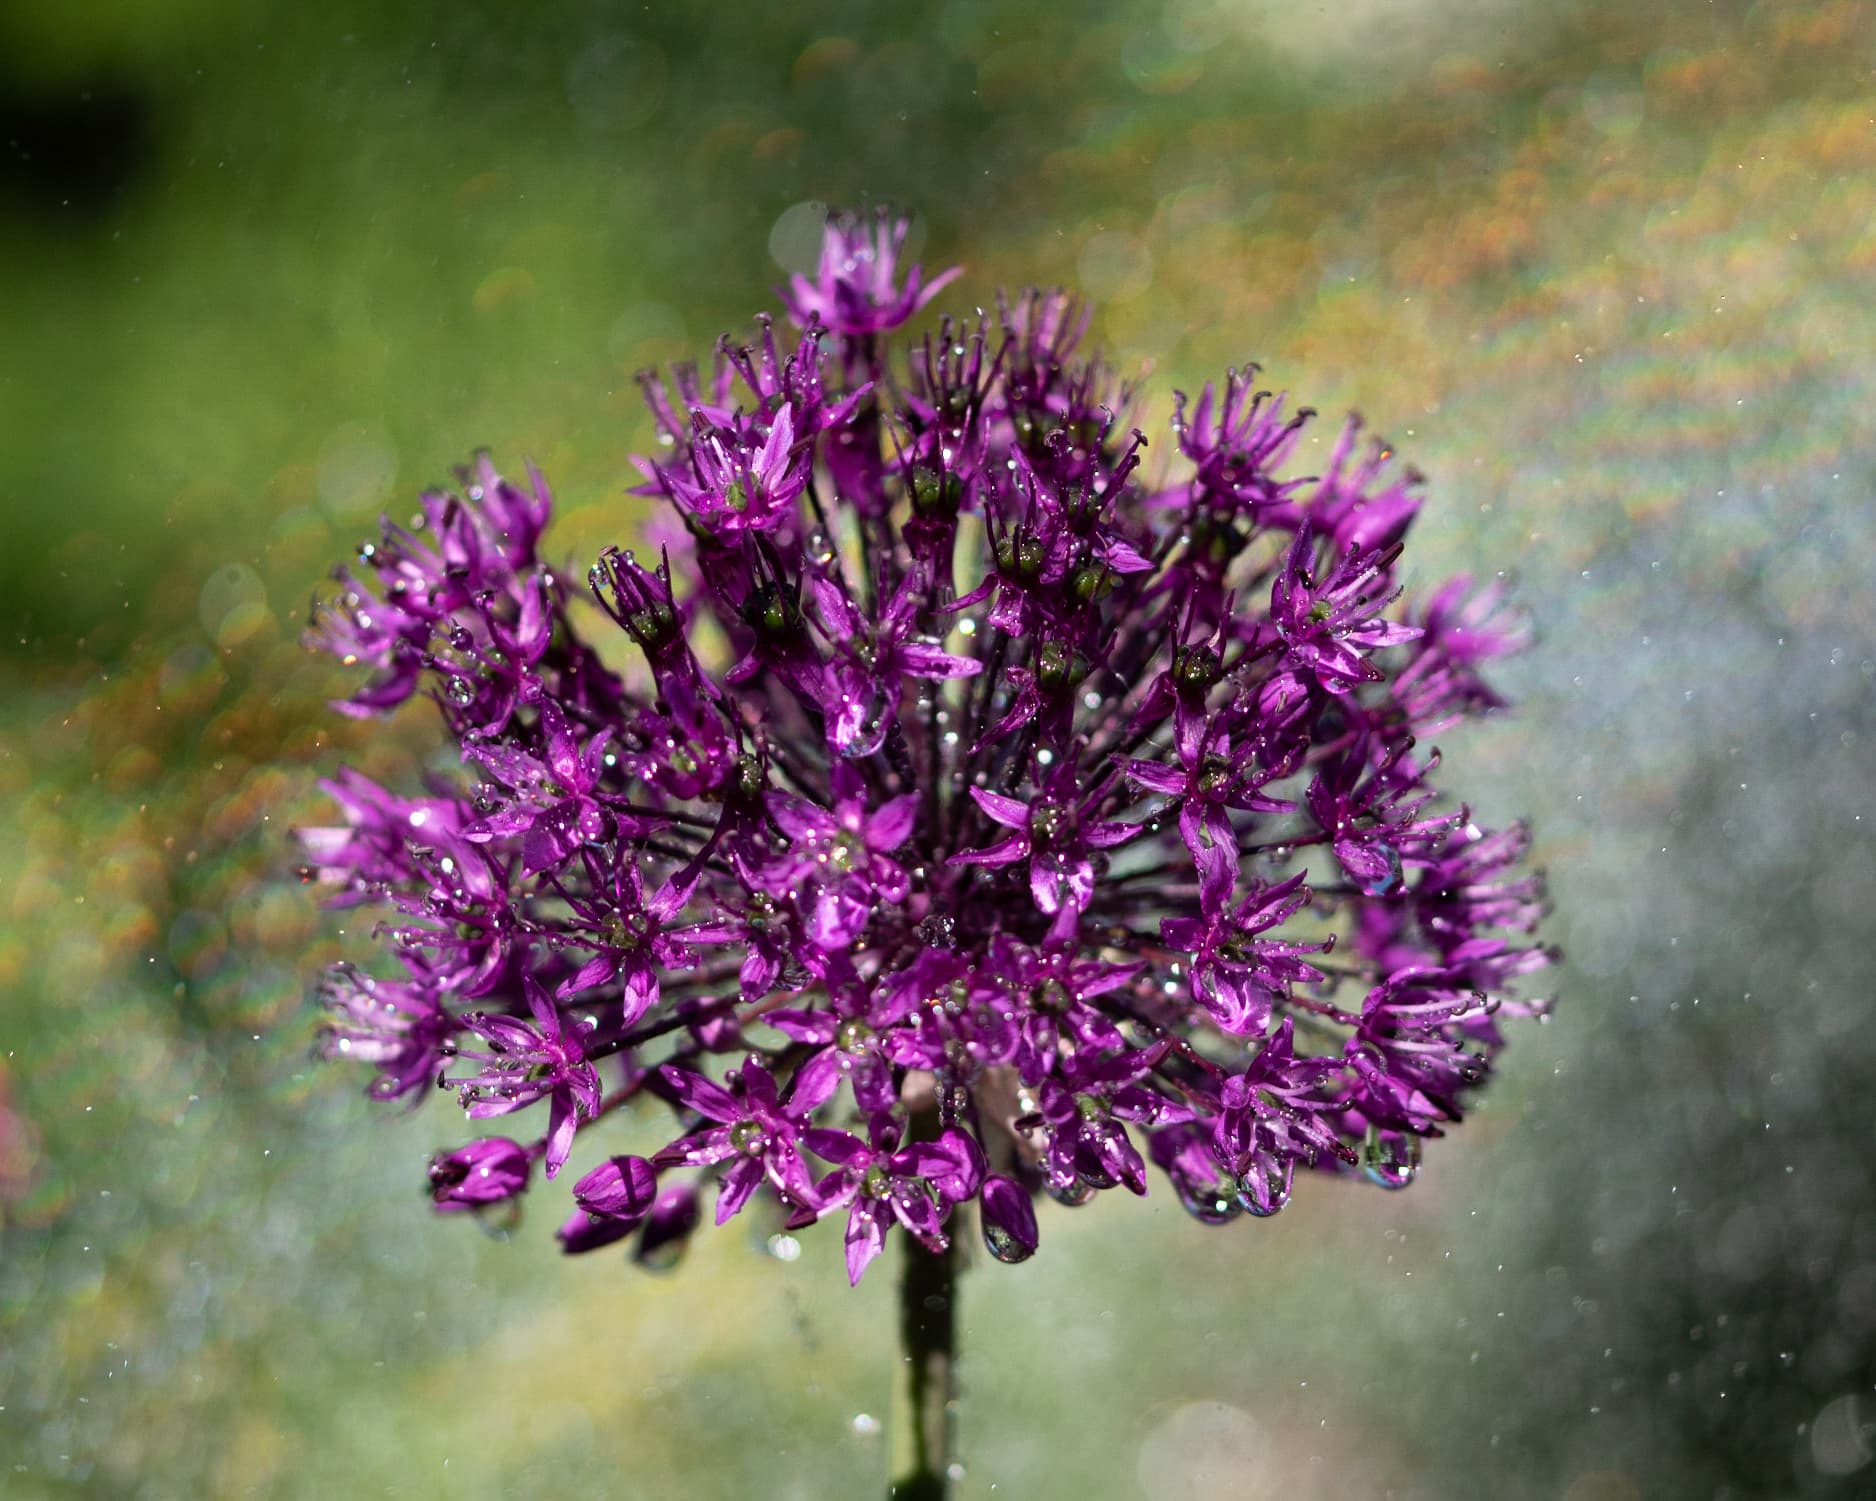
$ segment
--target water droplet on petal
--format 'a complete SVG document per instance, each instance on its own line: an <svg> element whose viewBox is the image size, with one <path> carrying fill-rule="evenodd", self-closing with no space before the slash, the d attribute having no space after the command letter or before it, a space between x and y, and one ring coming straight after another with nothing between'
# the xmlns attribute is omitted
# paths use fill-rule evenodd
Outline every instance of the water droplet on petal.
<svg viewBox="0 0 1876 1501"><path fill-rule="evenodd" d="M1368 895L1381 896L1389 895L1400 888L1403 879L1402 864L1399 853L1390 846L1376 845L1377 852L1385 856L1387 863L1387 871L1363 883L1363 889Z"/></svg>

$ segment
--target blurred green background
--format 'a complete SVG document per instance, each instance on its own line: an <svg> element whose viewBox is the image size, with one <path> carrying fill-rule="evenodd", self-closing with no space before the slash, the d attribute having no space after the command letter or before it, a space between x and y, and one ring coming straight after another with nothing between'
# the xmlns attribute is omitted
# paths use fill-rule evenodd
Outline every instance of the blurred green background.
<svg viewBox="0 0 1876 1501"><path fill-rule="evenodd" d="M1457 568L1512 573L1541 641L1508 675L1517 713L1446 746L1454 781L1491 820L1533 814L1571 960L1557 1022L1517 1037L1496 1092L1401 1196L1312 1183L1278 1219L1202 1231L1165 1194L1045 1217L1043 1255L1017 1269L980 1261L964 1284L964 1498L1724 1498L1867 1495L1876 1483L1876 1050L1871 1034L1876 342L1876 15L1867 3L1546 0L1087 0L1075 6L808 0L772 7L11 0L0 12L0 1256L0 1494L9 1497L870 1497L881 1486L891 1278L848 1292L831 1236L777 1261L757 1225L704 1235L671 1277L556 1254L545 1204L504 1243L425 1212L423 1160L464 1133L446 1100L407 1117L368 1107L357 1075L311 1063L307 984L321 962L365 945L296 886L287 830L318 807L311 781L343 758L407 781L429 746L423 712L362 731L323 710L337 678L296 644L310 594L334 561L478 446L545 467L564 505L555 545L576 566L636 527L626 455L644 441L632 372L708 346L766 304L821 203L895 202L915 213L927 263L967 263L950 308L1027 281L1078 284L1101 301L1100 338L1121 363L1153 361L1155 402L1249 358L1329 415L1356 405L1433 479L1409 560L1422 583Z"/></svg>

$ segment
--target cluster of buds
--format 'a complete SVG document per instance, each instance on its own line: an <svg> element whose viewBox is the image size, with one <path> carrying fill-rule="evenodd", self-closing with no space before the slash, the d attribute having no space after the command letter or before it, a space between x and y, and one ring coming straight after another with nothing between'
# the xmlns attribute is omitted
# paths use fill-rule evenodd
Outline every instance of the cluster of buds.
<svg viewBox="0 0 1876 1501"><path fill-rule="evenodd" d="M1146 1194L1151 1163L1194 1217L1213 1224L1282 1210L1300 1171L1402 1186L1492 1067L1506 1017L1543 1011L1516 987L1551 957L1529 940L1542 910L1522 828L1487 832L1437 787L1428 735L1501 705L1479 669L1521 643L1496 591L1460 581L1408 602L1395 575L1420 488L1350 419L1315 476L1286 476L1312 414L1259 390L1249 369L1174 405L1171 464L1147 467L1134 389L1081 349L1089 312L1068 294L1031 292L897 346L889 340L948 280L901 269L905 226L884 216L830 222L818 271L781 289L793 336L762 318L750 343L720 342L711 367L643 377L660 447L636 493L661 504L643 551L607 550L588 574L591 595L624 638L608 666L570 612L576 589L539 551L551 498L537 473L513 484L484 460L404 528L387 525L316 613L313 640L374 674L342 711L376 716L427 689L460 751L461 770L405 797L348 772L328 785L342 820L303 832L307 874L342 904L378 903L394 969L338 968L323 983L327 1051L371 1063L382 1099L453 1089L471 1119L533 1120L533 1132L476 1139L431 1164L436 1207L499 1213L627 1111L665 1115L670 1139L650 1156L613 1155L576 1181L560 1241L572 1252L624 1241L653 1265L680 1251L711 1187L719 1223L758 1202L789 1229L837 1216L856 1282L894 1226L937 1251L973 1211L992 1255L1017 1262L1037 1249L1039 1194L1073 1206L1115 1186Z"/></svg>

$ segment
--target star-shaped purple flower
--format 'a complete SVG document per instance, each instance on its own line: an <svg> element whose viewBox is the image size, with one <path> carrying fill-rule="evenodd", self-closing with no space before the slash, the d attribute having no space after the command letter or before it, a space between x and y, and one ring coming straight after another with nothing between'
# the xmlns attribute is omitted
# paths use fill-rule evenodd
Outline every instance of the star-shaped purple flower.
<svg viewBox="0 0 1876 1501"><path fill-rule="evenodd" d="M1010 831L989 846L952 855L951 864L996 867L1027 861L1031 897L1039 911L1056 919L1055 929L1071 932L1076 919L1092 899L1095 887L1094 853L1121 845L1141 832L1137 825L1084 817L1085 811L1098 803L1098 797L1083 794L1071 765L1063 764L1030 801L972 786L969 795L991 821Z"/></svg>
<svg viewBox="0 0 1876 1501"><path fill-rule="evenodd" d="M477 843L520 836L524 870L528 873L556 868L583 844L598 844L615 836L619 822L596 791L605 773L609 731L597 731L581 746L558 704L545 698L538 704L543 745L538 755L511 743L473 743L464 752L507 789L507 796L484 794L492 810L463 829L464 837ZM643 833L653 826L634 819L631 832Z"/></svg>
<svg viewBox="0 0 1876 1501"><path fill-rule="evenodd" d="M910 228L910 222L882 210L870 219L856 214L830 216L815 276L793 274L779 293L793 320L804 328L816 322L837 334L855 339L888 332L901 326L960 274L960 268L949 268L926 283L917 264L908 269L903 286L898 282L898 265Z"/></svg>
<svg viewBox="0 0 1876 1501"><path fill-rule="evenodd" d="M481 1063L480 1073L458 1083L460 1098L470 1119L482 1119L512 1113L545 1098L550 1102L543 1169L551 1180L567 1159L581 1120L596 1118L600 1108L600 1081L582 1046L586 1025L571 1025L546 992L530 977L523 982L532 1022L504 1015L473 1013L463 1018L463 1026L484 1040L488 1052L460 1051L461 1060Z"/></svg>
<svg viewBox="0 0 1876 1501"><path fill-rule="evenodd" d="M937 1139L901 1147L902 1126L889 1115L875 1115L870 1122L868 1141L843 1131L815 1127L801 1134L803 1147L836 1167L815 1185L812 1205L797 1213L796 1222L803 1225L844 1206L849 1210L845 1238L846 1264L853 1286L884 1247L885 1232L896 1222L933 1252L945 1247L944 1222L952 1206L975 1196L987 1172L981 1149L969 1133L953 1128L942 1132Z"/></svg>
<svg viewBox="0 0 1876 1501"><path fill-rule="evenodd" d="M714 1124L671 1143L652 1160L656 1167L730 1165L721 1175L715 1220L721 1225L738 1212L767 1177L787 1205L813 1204L815 1187L799 1151L799 1139L808 1121L838 1088L841 1076L837 1060L824 1050L795 1072L785 1099L771 1071L753 1056L737 1072L729 1089L695 1072L667 1065L658 1071L665 1089L683 1106Z"/></svg>
<svg viewBox="0 0 1876 1501"><path fill-rule="evenodd" d="M1161 925L1161 937L1168 945L1191 953L1192 991L1224 1031L1241 1036L1261 1036L1267 1028L1274 1003L1292 984L1322 981L1323 973L1301 960L1300 955L1327 951L1330 941L1310 945L1256 936L1282 925L1312 899L1303 872L1275 886L1257 886L1234 908L1219 907L1199 918L1166 918Z"/></svg>
<svg viewBox="0 0 1876 1501"><path fill-rule="evenodd" d="M832 806L828 809L795 794L774 789L765 798L769 814L791 845L763 868L762 878L772 890L798 892L806 938L823 951L849 948L864 930L875 902L903 902L910 886L905 869L889 857L913 834L920 800L916 794L905 794L872 806L861 775L843 760L832 769Z"/></svg>
<svg viewBox="0 0 1876 1501"><path fill-rule="evenodd" d="M1325 572L1317 570L1317 537L1306 523L1297 531L1286 562L1271 588L1270 625L1284 646L1286 663L1311 674L1330 694L1347 695L1363 684L1382 681L1384 673L1367 658L1369 652L1418 640L1421 629L1385 619L1381 614L1400 594L1389 572L1400 548L1363 549L1353 544L1331 560Z"/></svg>

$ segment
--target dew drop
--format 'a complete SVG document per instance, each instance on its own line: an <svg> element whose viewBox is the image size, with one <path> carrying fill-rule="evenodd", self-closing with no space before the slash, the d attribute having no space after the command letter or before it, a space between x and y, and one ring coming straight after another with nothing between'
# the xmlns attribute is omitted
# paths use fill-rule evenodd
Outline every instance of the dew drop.
<svg viewBox="0 0 1876 1501"><path fill-rule="evenodd" d="M1241 1207L1232 1193L1217 1185L1195 1186L1176 1180L1176 1191L1182 1208L1200 1223L1211 1226L1223 1225L1236 1218L1241 1212Z"/></svg>
<svg viewBox="0 0 1876 1501"><path fill-rule="evenodd" d="M1093 1200L1098 1190L1094 1185L1080 1177L1066 1185L1059 1186L1051 1180L1047 1185L1047 1190L1051 1198L1066 1207L1073 1208L1083 1207Z"/></svg>
<svg viewBox="0 0 1876 1501"><path fill-rule="evenodd" d="M986 1222L983 1226L983 1240L990 1254L999 1261L1008 1264L1018 1264L1028 1259L1033 1252L1001 1225Z"/></svg>
<svg viewBox="0 0 1876 1501"><path fill-rule="evenodd" d="M1363 1172L1369 1180L1384 1188L1395 1190L1406 1188L1415 1178L1421 1159L1421 1139L1413 1135L1371 1133L1364 1149Z"/></svg>
<svg viewBox="0 0 1876 1501"><path fill-rule="evenodd" d="M1403 879L1402 864L1399 853L1390 846L1376 846L1377 851L1384 854L1388 863L1388 869L1378 876L1363 882L1363 891L1370 895L1383 897L1399 890Z"/></svg>
<svg viewBox="0 0 1876 1501"><path fill-rule="evenodd" d="M1237 1180L1237 1201L1244 1211L1256 1218L1272 1217L1286 1207L1292 1195L1295 1163L1293 1159L1286 1159L1280 1167L1256 1160Z"/></svg>

